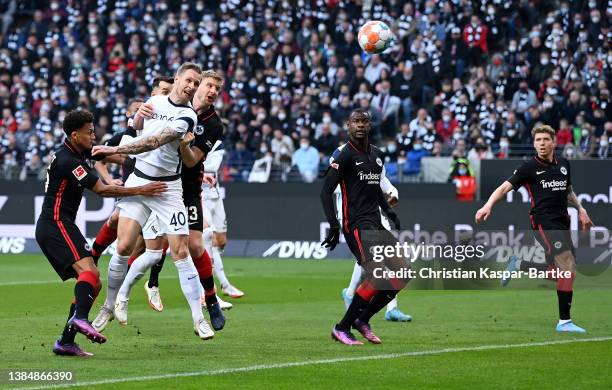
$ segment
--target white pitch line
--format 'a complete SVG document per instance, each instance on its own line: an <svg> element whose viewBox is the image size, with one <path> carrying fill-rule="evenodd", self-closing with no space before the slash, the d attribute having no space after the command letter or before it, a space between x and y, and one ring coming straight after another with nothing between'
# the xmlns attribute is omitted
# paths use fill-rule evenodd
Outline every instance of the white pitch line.
<svg viewBox="0 0 612 390"><path fill-rule="evenodd" d="M577 343L609 341L612 340L612 336L602 337L536 342L512 344L486 345L467 347L448 348L436 350L422 351L416 351L400 353L361 356L294 362L258 365L242 367L192 372L145 376L119 378L95 381L82 382L43 386L14 388L13 390L30 390L64 388L83 386L88 386L112 384L129 382L179 378L185 377L208 376L277 369L314 365L339 363L380 359L394 359L398 358L464 352L503 349L523 348Z"/></svg>
<svg viewBox="0 0 612 390"><path fill-rule="evenodd" d="M0 282L0 287L9 286L31 285L36 284L53 284L55 283L60 284L62 283L60 279L56 279L52 280L44 280L24 281L4 282ZM165 277L159 277L159 279L164 280L174 279L178 279L175 275L174 277L170 276L167 276ZM103 283L107 280L103 279Z"/></svg>

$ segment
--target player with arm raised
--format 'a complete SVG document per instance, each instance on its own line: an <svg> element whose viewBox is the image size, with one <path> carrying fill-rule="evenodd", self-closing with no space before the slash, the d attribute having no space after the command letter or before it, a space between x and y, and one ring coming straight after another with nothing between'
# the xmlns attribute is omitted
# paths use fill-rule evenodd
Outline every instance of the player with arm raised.
<svg viewBox="0 0 612 390"><path fill-rule="evenodd" d="M126 275L127 261L142 227L148 222L150 216L154 215L161 233L166 234L174 262L179 274L180 285L191 309L194 329L199 337L204 340L212 338L214 334L203 315L199 300L199 282L197 278L197 270L189 253L188 244L189 231L186 211L183 201L181 174L182 162L179 149L180 140L196 126L197 116L190 102L201 81L201 67L192 63L184 63L178 69L175 75L173 88L168 96L154 96L147 101L153 105L155 112L151 119L144 119L143 135L131 144L115 147L101 146L93 148L92 155L136 154L136 162L134 172L124 184L128 187L151 181L165 181L169 188L160 198L143 197L121 200L118 205L120 209L117 251L109 263L108 289L105 304L106 311L113 306L116 312L122 310L117 299L117 293ZM150 265L158 262L162 255L162 243L158 240L145 238L147 251L138 258ZM120 318L115 311L115 317Z"/></svg>
<svg viewBox="0 0 612 390"><path fill-rule="evenodd" d="M106 249L111 244L117 239L117 227L119 216L119 209L115 208L109 219L105 222L98 233L92 246L92 254L96 261ZM128 109L125 115L129 118L127 130L116 134L104 144L110 146L119 146L123 140L136 137L142 129L141 123L137 131L134 126L134 122L136 118L138 109L144 102L139 99L134 99L128 103ZM156 76L153 81L151 96L162 95L168 95L171 91L174 80L172 76ZM129 176L133 171L135 160L133 157L127 156L122 165L122 182L125 182ZM96 170L103 179L111 179L104 163L100 161L96 163ZM144 241L140 236L134 250L137 256L144 251ZM119 183L116 180L114 184Z"/></svg>
<svg viewBox="0 0 612 390"><path fill-rule="evenodd" d="M399 230L399 220L388 204L380 187L380 181L383 165L379 150L369 143L368 137L371 127L371 120L368 111L356 110L350 114L348 121L349 141L335 152L330 163L321 193L321 200L330 229L323 245L333 251L339 240L340 228L334 207L333 194L336 187L341 184L343 212L342 228L347 244L358 262L365 269L365 276L343 318L334 327L331 334L333 339L348 345L358 345L362 343L356 339L350 331L351 327L357 330L370 342L378 344L382 341L373 333L369 324L371 317L387 305L408 282L407 278L377 279L375 270L388 269L396 271L407 266L403 259L393 256L380 262L374 261L371 249L374 245L393 246L398 242L381 224L380 209L394 222L395 228Z"/></svg>
<svg viewBox="0 0 612 390"><path fill-rule="evenodd" d="M348 308L354 296L355 292L362 280L363 276L363 268L356 262L353 269L350 282L348 287L342 290L342 297L347 308ZM384 165L380 185L382 190L386 197L390 207L394 207L398 204L399 198L399 194L397 188L393 186L385 173ZM412 316L408 315L399 310L397 302L397 296L387 305L385 316L386 321L399 322L407 322L412 321ZM339 187L335 190L336 198L336 204L338 212L338 220L342 220L342 195ZM386 230L391 230L391 226L389 221L383 213L381 213L381 221Z"/></svg>
<svg viewBox="0 0 612 390"><path fill-rule="evenodd" d="M73 278L77 279L74 291L74 300L70 307L68 319L61 338L54 345L53 352L59 355L82 356L89 356L93 354L83 351L74 341L76 332L82 333L93 342L104 343L107 339L92 327L88 320L89 311L101 287L98 270L91 253L89 245L75 224L75 220L85 187L103 197L146 195L151 196L162 193L167 187L164 183L152 182L142 186L127 188L102 183L91 169L88 161L95 136L93 121L94 117L89 111L70 111L64 119L63 128L67 137L64 143L53 156L48 169L44 200L41 213L36 225L35 237L42 251L62 280Z"/></svg>
<svg viewBox="0 0 612 390"><path fill-rule="evenodd" d="M223 79L220 75L213 71L207 71L202 73L202 81L193 99L193 106L198 114L197 123L192 132L188 132L180 143L179 150L185 166L181 172L182 191L183 201L186 208L189 227L189 251L198 273L199 278L205 292L207 309L211 318L211 322L215 330L220 330L224 327L225 319L217 302L212 275L212 266L210 257L204 249L202 241L203 220L202 211L201 188L204 181L209 184L213 184L214 178L203 173L203 161L213 145L223 134L223 126L213 105L221 90ZM117 299L119 309L115 309L115 314L121 323L127 323L127 302L131 287L135 284L151 265L149 257L141 256L135 260L120 289ZM152 107L144 106L143 111L143 117L153 117L156 113L147 111ZM145 228L145 236L148 229Z"/></svg>
<svg viewBox="0 0 612 390"><path fill-rule="evenodd" d="M478 210L475 216L476 223L486 221L492 212L492 207L509 192L525 186L530 194L532 207L530 213L530 220L535 238L545 250L547 264L557 269L570 272L571 277L559 277L556 282L560 318L556 327L557 332L572 332L583 333L587 331L572 322L570 312L573 295L573 284L575 276L576 263L573 245L570 234L570 220L567 210L568 204L578 209L580 222L584 229L588 229L592 224L587 212L581 205L572 189L570 164L566 159L556 157L554 151L556 146L554 129L547 125L539 125L532 130L533 144L537 154L534 158L524 163L503 183L496 189L482 208ZM509 267L509 271L526 270L535 266L520 261L512 261Z"/></svg>

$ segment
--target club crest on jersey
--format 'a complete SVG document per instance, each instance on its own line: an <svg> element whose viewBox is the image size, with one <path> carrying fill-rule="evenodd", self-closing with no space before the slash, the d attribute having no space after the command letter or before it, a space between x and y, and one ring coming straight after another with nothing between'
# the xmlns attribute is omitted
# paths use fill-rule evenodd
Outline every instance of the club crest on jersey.
<svg viewBox="0 0 612 390"><path fill-rule="evenodd" d="M561 173L565 175L567 175L567 169L565 167L561 167L560 170Z"/></svg>
<svg viewBox="0 0 612 390"><path fill-rule="evenodd" d="M77 178L76 179L80 181L82 179L88 174L82 165L79 165L78 167L73 170L72 171L73 175Z"/></svg>
<svg viewBox="0 0 612 390"><path fill-rule="evenodd" d="M194 132L195 135L202 135L204 131L204 127L201 125L199 125L195 127Z"/></svg>
<svg viewBox="0 0 612 390"><path fill-rule="evenodd" d="M84 247L86 251L91 251L91 249L92 249L90 244L89 243L85 243Z"/></svg>
<svg viewBox="0 0 612 390"><path fill-rule="evenodd" d="M557 249L560 249L562 247L562 243L559 241L558 241L554 243L554 247Z"/></svg>
<svg viewBox="0 0 612 390"><path fill-rule="evenodd" d="M377 158L376 161L376 162L381 168L383 165L381 158Z"/></svg>

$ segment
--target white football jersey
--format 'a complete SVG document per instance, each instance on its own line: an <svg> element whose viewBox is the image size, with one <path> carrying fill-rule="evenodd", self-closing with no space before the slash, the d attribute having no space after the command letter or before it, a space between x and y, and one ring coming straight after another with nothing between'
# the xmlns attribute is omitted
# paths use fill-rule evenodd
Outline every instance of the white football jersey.
<svg viewBox="0 0 612 390"><path fill-rule="evenodd" d="M193 130L194 126L197 122L197 116L190 103L187 105L176 104L170 100L169 95L158 95L150 98L147 102L152 104L154 108L154 113L152 118L144 120L143 130L141 136L144 137L150 136L166 128L171 128L182 134L181 138L186 133ZM149 176L156 177L172 176L181 173L182 163L179 150L180 140L175 140L156 149L151 151L136 155L136 163L135 168Z"/></svg>

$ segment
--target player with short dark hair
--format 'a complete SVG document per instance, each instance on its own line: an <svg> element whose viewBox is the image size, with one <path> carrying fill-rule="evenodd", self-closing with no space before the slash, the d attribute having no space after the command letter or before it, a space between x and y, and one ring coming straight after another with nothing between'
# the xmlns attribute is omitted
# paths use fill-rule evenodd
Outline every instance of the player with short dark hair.
<svg viewBox="0 0 612 390"><path fill-rule="evenodd" d="M395 245L398 241L382 226L379 206L399 231L400 222L397 216L390 208L380 187L383 164L380 150L369 143L368 137L371 127L371 119L368 111L354 110L348 118L349 141L336 150L330 159L330 164L321 193L322 204L331 229L322 244L332 251L339 241L340 225L336 217L333 199L334 190L340 183L342 194L342 231L349 248L365 271L365 276L343 318L334 327L331 334L333 339L348 345L363 344L355 338L350 330L351 326L358 331L370 342L378 344L382 341L373 333L369 324L371 317L387 305L406 284L408 279L375 280L374 270L383 266L396 271L404 264L401 258L388 258L381 262L374 262L370 250L373 245Z"/></svg>
<svg viewBox="0 0 612 390"><path fill-rule="evenodd" d="M101 286L98 270L91 254L91 248L75 224L76 216L85 187L105 197L143 195L154 195L162 192L166 188L164 183L151 183L145 186L126 188L102 183L92 170L87 160L91 158L91 151L95 138L93 114L87 111L76 110L68 113L63 121L63 128L67 137L64 144L54 154L49 165L45 187L45 195L41 213L36 225L36 239L42 251L62 280L77 278L74 293L74 300L70 307L68 319L61 338L54 345L53 352L59 355L88 356L93 354L83 351L74 341L76 332L82 333L93 342L104 343L107 339L92 327L88 320L88 314Z"/></svg>
<svg viewBox="0 0 612 390"><path fill-rule="evenodd" d="M530 222L536 239L545 250L548 265L571 273L571 277L558 277L557 282L557 292L560 318L556 327L557 332L572 332L583 333L587 331L572 322L570 314L576 265L574 250L570 234L570 220L567 210L568 205L578 208L580 223L584 229L590 228L592 222L573 191L571 179L571 171L569 161L555 156L554 151L556 146L554 129L547 125L539 125L532 130L533 144L537 154L534 158L525 162L503 183L493 192L484 206L478 210L475 216L476 223L486 221L490 215L494 204L512 190L517 190L522 186L526 186L531 198ZM512 259L508 267L510 271L533 267L533 265Z"/></svg>

